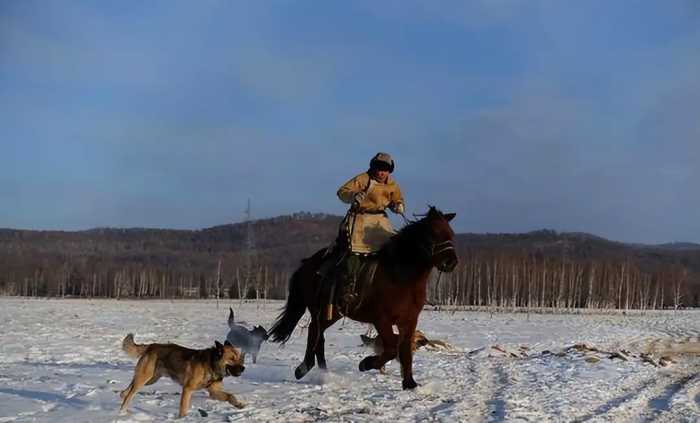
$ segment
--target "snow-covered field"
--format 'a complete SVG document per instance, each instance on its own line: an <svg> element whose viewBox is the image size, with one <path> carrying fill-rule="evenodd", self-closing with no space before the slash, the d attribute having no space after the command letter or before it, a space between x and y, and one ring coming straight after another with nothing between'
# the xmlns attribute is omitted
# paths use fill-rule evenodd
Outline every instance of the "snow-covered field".
<svg viewBox="0 0 700 423"><path fill-rule="evenodd" d="M204 390L195 394L186 421L503 421L700 421L700 311L652 312L642 315L599 314L553 315L495 314L484 312L423 312L420 316L419 327L428 337L450 342L456 351L418 351L415 356L414 376L421 387L412 392L402 391L398 363L388 363L386 376L375 372L361 373L356 369L361 358L371 353L359 340L368 327L351 321L339 322L327 332L326 353L330 371L324 374L315 368L303 381L295 381L292 371L302 358L306 334L300 327L285 348L265 343L257 364L247 363L242 377L225 379L225 387L249 405L240 411L226 403L210 400ZM119 414L119 392L130 382L135 362L121 351L121 341L128 332L136 333L136 342L173 342L196 348L205 348L226 337L228 306L233 305L237 319L269 327L282 303L244 303L223 301L218 309L214 301L37 300L0 298L0 422L41 421L61 422L156 421L176 419L180 387L166 378L143 388L130 404L129 413ZM670 353L677 363L656 367L638 355L649 351L653 362ZM608 358L607 352L624 351L628 361ZM566 350L579 342L600 351Z"/></svg>

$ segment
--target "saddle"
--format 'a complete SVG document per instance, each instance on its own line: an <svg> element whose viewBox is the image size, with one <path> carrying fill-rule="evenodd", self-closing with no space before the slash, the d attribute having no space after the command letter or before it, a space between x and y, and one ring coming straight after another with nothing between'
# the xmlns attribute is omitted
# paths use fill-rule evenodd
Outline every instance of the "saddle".
<svg viewBox="0 0 700 423"><path fill-rule="evenodd" d="M329 305L335 305L342 315L347 315L360 308L367 298L372 287L375 274L379 260L376 256L367 256L348 253L329 252L318 273L322 279L321 289L322 301ZM353 260L352 265L348 265L347 260ZM345 274L348 267L350 267L350 271ZM332 315L331 310L328 315Z"/></svg>
<svg viewBox="0 0 700 423"><path fill-rule="evenodd" d="M335 299L335 303L339 308L341 314L346 315L353 312L358 309L363 305L372 289L374 280L374 276L379 262L377 257L373 256L361 256L359 255L355 258L360 262L357 270L350 275L347 275L346 279L340 281L340 287L339 297Z"/></svg>

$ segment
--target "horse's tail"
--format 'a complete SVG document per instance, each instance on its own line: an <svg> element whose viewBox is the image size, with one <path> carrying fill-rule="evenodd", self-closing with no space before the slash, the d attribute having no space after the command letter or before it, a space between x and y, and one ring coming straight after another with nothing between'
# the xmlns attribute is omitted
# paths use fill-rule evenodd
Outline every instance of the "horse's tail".
<svg viewBox="0 0 700 423"><path fill-rule="evenodd" d="M303 276L304 264L294 272L289 281L289 293L287 302L284 310L279 316L268 333L270 342L281 343L286 343L291 336L297 324L304 314L306 310L303 291Z"/></svg>

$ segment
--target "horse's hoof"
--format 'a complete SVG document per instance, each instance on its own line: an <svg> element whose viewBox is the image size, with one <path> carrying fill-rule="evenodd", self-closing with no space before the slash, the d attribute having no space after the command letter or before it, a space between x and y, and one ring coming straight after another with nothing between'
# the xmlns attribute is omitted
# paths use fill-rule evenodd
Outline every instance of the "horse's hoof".
<svg viewBox="0 0 700 423"><path fill-rule="evenodd" d="M402 388L405 390L411 389L415 389L418 385L412 378L411 379L402 381Z"/></svg>
<svg viewBox="0 0 700 423"><path fill-rule="evenodd" d="M302 378L309 372L310 368L304 363L302 363L296 368L295 373L295 378L298 380Z"/></svg>
<svg viewBox="0 0 700 423"><path fill-rule="evenodd" d="M359 364L359 370L360 372L364 372L373 369L372 363L373 357L370 356L363 359Z"/></svg>

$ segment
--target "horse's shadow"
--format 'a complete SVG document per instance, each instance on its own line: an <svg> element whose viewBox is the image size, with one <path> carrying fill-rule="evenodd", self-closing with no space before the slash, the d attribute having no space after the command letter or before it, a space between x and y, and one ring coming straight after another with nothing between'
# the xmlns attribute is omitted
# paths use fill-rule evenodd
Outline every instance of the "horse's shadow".
<svg viewBox="0 0 700 423"><path fill-rule="evenodd" d="M350 358L341 355L332 359L329 363L329 370L325 371L318 369L312 374L310 378L303 380L296 380L294 377L294 370L293 366L286 362L280 361L258 361L257 365L246 366L246 371L242 374L241 379L251 383L259 383L268 384L287 383L317 385L323 384L331 378L342 377L342 373L355 372L357 365Z"/></svg>
<svg viewBox="0 0 700 423"><path fill-rule="evenodd" d="M257 366L247 366L241 378L245 381L250 383L273 384L299 383L304 384L321 384L323 379L323 375L317 375L304 381L297 381L294 377L294 369L289 363L267 363L260 365L260 361Z"/></svg>

